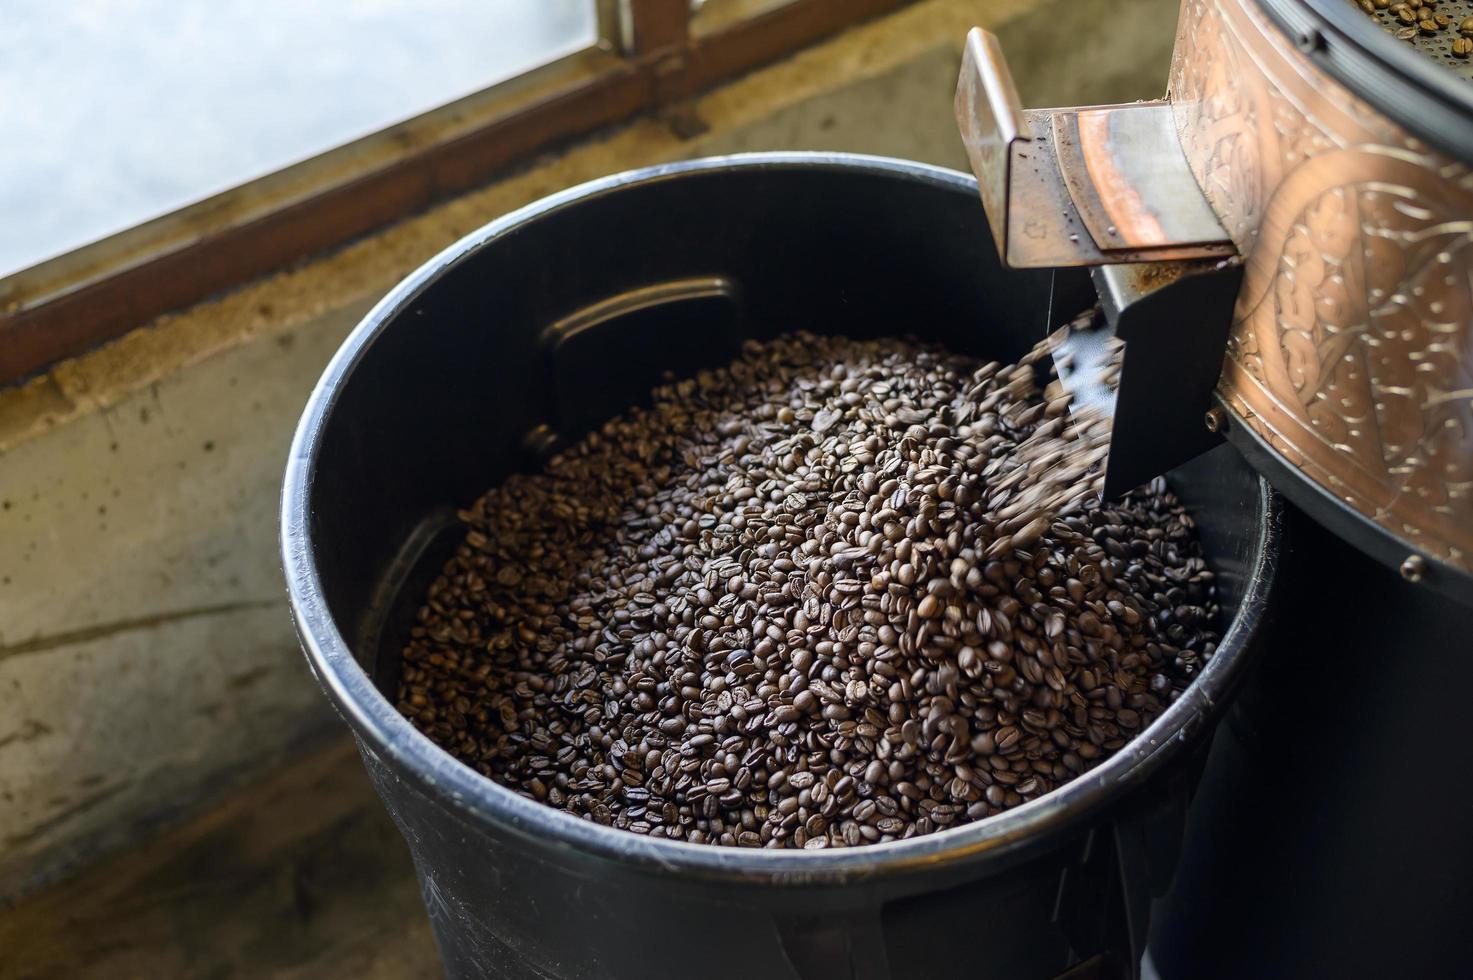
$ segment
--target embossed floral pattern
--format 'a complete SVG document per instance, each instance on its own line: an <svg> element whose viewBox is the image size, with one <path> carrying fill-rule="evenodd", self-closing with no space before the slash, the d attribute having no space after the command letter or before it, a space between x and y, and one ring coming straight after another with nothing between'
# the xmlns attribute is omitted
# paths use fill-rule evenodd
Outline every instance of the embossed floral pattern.
<svg viewBox="0 0 1473 980"><path fill-rule="evenodd" d="M1202 186L1246 260L1245 274L1222 384L1233 408L1291 463L1417 549L1466 569L1473 569L1473 175L1467 167L1430 149L1322 74L1246 0L1184 0L1173 67L1172 98L1184 149Z"/></svg>

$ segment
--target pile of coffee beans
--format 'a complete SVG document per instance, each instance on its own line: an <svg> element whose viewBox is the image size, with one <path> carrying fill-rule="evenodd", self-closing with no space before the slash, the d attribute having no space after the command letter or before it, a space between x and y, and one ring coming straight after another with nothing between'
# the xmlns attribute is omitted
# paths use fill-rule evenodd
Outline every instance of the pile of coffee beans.
<svg viewBox="0 0 1473 980"><path fill-rule="evenodd" d="M1468 63L1473 59L1473 0L1353 0L1365 13L1375 19L1383 29L1401 39L1410 42L1420 50L1445 62ZM1465 68L1462 73L1469 76Z"/></svg>
<svg viewBox="0 0 1473 980"><path fill-rule="evenodd" d="M1077 493L1051 493L1014 507L1060 460L1080 461L1043 346L1015 366L978 362L908 340L859 341L798 334L747 346L735 364L657 388L650 408L629 411L552 458L540 474L513 476L461 513L466 537L431 588L404 650L398 710L459 760L521 794L597 822L656 837L744 847L835 847L898 840L981 819L1042 795L1097 765L1147 726L1191 680L1215 650L1213 585L1185 511L1160 480L1108 505L1083 506Z"/></svg>

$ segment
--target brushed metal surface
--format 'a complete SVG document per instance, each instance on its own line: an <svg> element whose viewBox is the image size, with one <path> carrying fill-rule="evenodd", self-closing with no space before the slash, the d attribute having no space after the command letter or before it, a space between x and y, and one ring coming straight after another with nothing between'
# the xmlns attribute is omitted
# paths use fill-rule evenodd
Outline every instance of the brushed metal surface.
<svg viewBox="0 0 1473 980"><path fill-rule="evenodd" d="M1072 197L1096 243L1105 250L1226 243L1228 238L1193 176L1178 142L1171 107L1166 101L1087 110L1055 116L1055 133L1064 128L1074 138L1056 141L1060 167ZM1076 150L1078 156L1064 152L1067 146Z"/></svg>
<svg viewBox="0 0 1473 980"><path fill-rule="evenodd" d="M1074 109L1023 110L998 39L979 27L968 33L954 104L957 121L1000 256L1013 268L1073 267L1109 263L1228 257L1235 251L1193 181L1175 141L1164 102L1096 108L1101 125L1090 127L1093 140L1084 156ZM1110 113L1150 113L1151 119L1110 124ZM1173 168L1178 172L1166 178L1162 173ZM1154 186L1131 186L1134 180Z"/></svg>
<svg viewBox="0 0 1473 980"><path fill-rule="evenodd" d="M964 144L992 229L999 254L1005 256L1009 201L1008 190L1013 144L1032 135L1023 116L1020 98L996 36L980 28L973 28L967 35L954 106Z"/></svg>

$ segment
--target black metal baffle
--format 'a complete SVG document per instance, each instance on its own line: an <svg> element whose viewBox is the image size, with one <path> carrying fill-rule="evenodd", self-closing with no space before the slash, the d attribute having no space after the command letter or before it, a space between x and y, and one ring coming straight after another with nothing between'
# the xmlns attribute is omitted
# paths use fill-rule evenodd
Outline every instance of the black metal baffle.
<svg viewBox="0 0 1473 980"><path fill-rule="evenodd" d="M1107 763L1045 797L988 820L904 842L829 851L745 851L651 839L596 825L522 798L462 766L410 726L387 700L408 615L454 541L453 507L641 398L668 369L681 374L731 359L744 339L797 328L862 336L913 334L974 354L1012 360L1043 334L1049 274L1002 269L971 177L918 164L857 156L790 153L690 162L613 177L557 195L491 224L435 258L390 293L344 343L307 405L288 465L283 502L282 548L297 626L313 672L356 736L371 777L409 845L447 971L455 978L866 978L870 980L1052 978L1098 955L1131 974L1144 942L1150 896L1165 889L1180 843L1188 790L1218 712L1247 665L1278 557L1277 499L1228 446L1208 454L1169 477L1196 515L1219 586L1226 636L1203 674L1163 716Z"/></svg>

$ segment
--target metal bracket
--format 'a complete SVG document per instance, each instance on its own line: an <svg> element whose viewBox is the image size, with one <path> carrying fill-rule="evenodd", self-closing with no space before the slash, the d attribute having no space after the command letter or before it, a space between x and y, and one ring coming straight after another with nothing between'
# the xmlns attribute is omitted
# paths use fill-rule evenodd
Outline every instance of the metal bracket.
<svg viewBox="0 0 1473 980"><path fill-rule="evenodd" d="M976 27L968 34L955 102L957 120L996 243L1005 264L1017 269L1224 258L1235 254L1234 247L1191 172L1176 134L1169 102L1160 101L1101 107L1024 110L996 36Z"/></svg>

